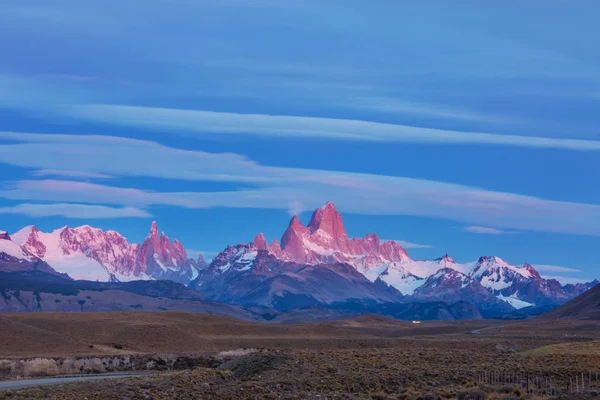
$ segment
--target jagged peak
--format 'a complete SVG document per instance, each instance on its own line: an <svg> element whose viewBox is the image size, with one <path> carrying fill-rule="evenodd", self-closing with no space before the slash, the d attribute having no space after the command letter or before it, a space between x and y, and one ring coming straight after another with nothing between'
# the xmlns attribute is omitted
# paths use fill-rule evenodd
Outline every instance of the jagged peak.
<svg viewBox="0 0 600 400"><path fill-rule="evenodd" d="M288 228L289 227L294 227L299 226L304 227L304 226L297 215L294 215L290 221Z"/></svg>
<svg viewBox="0 0 600 400"><path fill-rule="evenodd" d="M19 245L23 245L29 238L32 234L35 234L39 232L39 230L36 226L32 225L29 225L22 228L16 232L10 235L13 241Z"/></svg>
<svg viewBox="0 0 600 400"><path fill-rule="evenodd" d="M293 216L287 228L282 237L281 242L282 247L285 248L293 236L294 237L299 236L306 232L307 228L302 224L297 216Z"/></svg>
<svg viewBox="0 0 600 400"><path fill-rule="evenodd" d="M478 264L490 263L502 265L508 265L508 263L501 258L497 256L481 256L478 260Z"/></svg>
<svg viewBox="0 0 600 400"><path fill-rule="evenodd" d="M539 280L540 279L542 279L541 276L537 270L530 264L529 263L525 263L522 268L529 272L533 277Z"/></svg>
<svg viewBox="0 0 600 400"><path fill-rule="evenodd" d="M0 230L0 240L11 240L11 238L9 234L6 231Z"/></svg>
<svg viewBox="0 0 600 400"><path fill-rule="evenodd" d="M327 201L324 205L319 208L318 210L324 210L328 211L337 212L337 209L334 203L330 201Z"/></svg>
<svg viewBox="0 0 600 400"><path fill-rule="evenodd" d="M341 218L341 216L338 212L336 206L331 202L327 202L325 205L315 210L312 215L309 223L308 228L313 232L321 228L322 223L325 218L334 219Z"/></svg>
<svg viewBox="0 0 600 400"><path fill-rule="evenodd" d="M329 235L334 239L336 243L345 242L348 240L348 236L344 226L342 217L332 202L329 202L320 208L314 211L308 225L308 229L312 233L319 231L323 232Z"/></svg>
<svg viewBox="0 0 600 400"><path fill-rule="evenodd" d="M455 263L455 261L447 254L446 254L441 257L435 259L433 260L441 263L443 262L448 263Z"/></svg>
<svg viewBox="0 0 600 400"><path fill-rule="evenodd" d="M366 241L367 240L372 241L380 241L380 239L377 233L370 233L365 236Z"/></svg>
<svg viewBox="0 0 600 400"><path fill-rule="evenodd" d="M265 236L261 231L259 234L257 234L252 243L253 243L254 247L259 250L266 250L268 247L268 243Z"/></svg>

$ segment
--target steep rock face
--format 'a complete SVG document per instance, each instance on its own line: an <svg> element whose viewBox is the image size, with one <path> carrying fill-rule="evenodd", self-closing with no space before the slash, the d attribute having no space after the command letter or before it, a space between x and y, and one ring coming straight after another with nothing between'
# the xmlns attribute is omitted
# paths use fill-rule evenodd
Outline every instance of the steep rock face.
<svg viewBox="0 0 600 400"><path fill-rule="evenodd" d="M199 270L205 267L194 260L187 257L186 251L179 241L175 239L172 243L164 233L159 234L156 222L153 222L149 234L142 244L136 248L136 253L134 267L134 275L145 275L155 279L167 279L186 284L197 277ZM203 262L203 259L199 258L199 262Z"/></svg>
<svg viewBox="0 0 600 400"><path fill-rule="evenodd" d="M122 235L115 231L105 231L85 225L74 228L65 227L46 234L33 226L24 228L12 236L25 252L42 259L58 271L67 274L75 279L98 281L125 281L143 279L168 279L181 283L187 283L196 277L199 269L205 266L201 257L198 262L188 259L184 247L177 241L172 242L163 234L159 235L156 223L153 223L149 235L141 245L129 243Z"/></svg>
<svg viewBox="0 0 600 400"><path fill-rule="evenodd" d="M405 250L395 241L381 242L377 234L370 234L363 238L357 238L349 239L341 216L333 203L328 203L314 212L307 227L300 222L297 216L293 217L281 240L281 248L283 252L280 257L298 263L345 263L352 266L361 273L366 273L371 269L387 262L399 262L409 259Z"/></svg>

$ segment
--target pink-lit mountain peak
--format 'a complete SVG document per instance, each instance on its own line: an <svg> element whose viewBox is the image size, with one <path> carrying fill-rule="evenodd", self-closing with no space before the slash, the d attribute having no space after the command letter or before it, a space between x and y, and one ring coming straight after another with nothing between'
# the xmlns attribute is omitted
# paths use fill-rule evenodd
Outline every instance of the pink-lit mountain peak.
<svg viewBox="0 0 600 400"><path fill-rule="evenodd" d="M187 258L186 250L178 240L172 241L163 233L159 234L157 223L153 222L146 238L141 244L129 243L126 238L117 232L110 230L106 231L86 225L72 228L66 226L48 233L41 232L34 226L25 227L13 235L15 242L25 251L45 261L58 271L67 273L77 279L100 280L171 279L185 283L189 282L198 273L194 272L204 266L205 262L201 257L197 261Z"/></svg>
<svg viewBox="0 0 600 400"><path fill-rule="evenodd" d="M261 232L256 236L251 244L256 250L265 250L271 253L277 257L283 257L282 251L277 239L274 239L273 243L270 246L264 234Z"/></svg>
<svg viewBox="0 0 600 400"><path fill-rule="evenodd" d="M367 270L386 261L398 262L408 258L406 251L395 241L381 242L378 235L374 233L369 234L362 238L349 239L341 215L333 203L329 202L313 212L308 226L304 226L297 216L293 217L281 241L282 255L288 259L297 262L341 262L353 264L357 261L361 265L358 269Z"/></svg>
<svg viewBox="0 0 600 400"><path fill-rule="evenodd" d="M154 221L151 225L150 231L146 239L141 245L140 252L142 253L142 257L147 259L151 257L155 259L155 261L163 265L183 265L187 259L187 254L182 244L176 239L172 243L169 238L162 232L159 234L157 223Z"/></svg>
<svg viewBox="0 0 600 400"><path fill-rule="evenodd" d="M310 220L308 227L311 233L315 233L318 229L330 235L335 238L343 239L347 240L347 234L343 222L341 214L337 210L335 205L331 202L327 202L324 206L314 211Z"/></svg>
<svg viewBox="0 0 600 400"><path fill-rule="evenodd" d="M267 250L269 246L266 238L264 234L262 232L258 234L257 234L253 241L253 244L256 249L261 250Z"/></svg>
<svg viewBox="0 0 600 400"><path fill-rule="evenodd" d="M155 221L153 221L151 225L150 236L158 236L158 229L157 222Z"/></svg>

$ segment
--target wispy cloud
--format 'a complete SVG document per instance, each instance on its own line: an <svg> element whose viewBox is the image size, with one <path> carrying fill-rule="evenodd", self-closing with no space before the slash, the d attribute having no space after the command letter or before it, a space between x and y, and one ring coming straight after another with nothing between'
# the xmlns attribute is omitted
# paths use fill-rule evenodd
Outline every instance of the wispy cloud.
<svg viewBox="0 0 600 400"><path fill-rule="evenodd" d="M202 203L189 198L183 193L159 193L132 188L126 188L110 186L87 182L60 180L27 180L5 185L5 190L0 190L0 197L15 200L39 200L63 202L74 201L81 203L92 203L135 206L168 205L189 208L202 208Z"/></svg>
<svg viewBox="0 0 600 400"><path fill-rule="evenodd" d="M265 166L236 154L224 153L220 154L177 149L146 141L104 136L44 135L0 132L0 138L15 141L10 144L0 144L0 162L30 169L48 169L75 170L121 177L146 177L201 181L222 181L236 183L251 183L253 188L216 192L158 192L142 189L101 185L89 182L54 180L30 180L10 183L0 190L0 196L18 201L41 202L47 201L118 205L147 208L157 204L191 208L216 207L281 209L299 212L315 209L330 199L345 213L380 215L407 215L432 217L457 221L477 227L493 226L495 230L522 230L567 233L600 236L600 205L557 201L510 193L491 191L464 185L413 178L349 172Z"/></svg>
<svg viewBox="0 0 600 400"><path fill-rule="evenodd" d="M82 119L120 125L173 131L182 135L204 135L227 134L325 138L337 140L426 143L475 144L544 148L556 148L581 151L600 151L600 141L590 140L508 135L435 129L357 120L258 114L245 114L208 111L98 104L68 107L65 111L69 115Z"/></svg>
<svg viewBox="0 0 600 400"><path fill-rule="evenodd" d="M390 97L356 97L347 101L345 105L352 108L375 111L394 114L401 114L434 118L439 119L460 120L482 122L501 124L513 122L510 118L487 115L467 110L440 105L412 101Z"/></svg>
<svg viewBox="0 0 600 400"><path fill-rule="evenodd" d="M581 272L581 270L574 268L565 267L552 265L537 264L532 266L538 271L555 272Z"/></svg>
<svg viewBox="0 0 600 400"><path fill-rule="evenodd" d="M392 240L399 244L406 249L416 249L431 248L434 246L429 245L419 244L402 240ZM382 241L386 241L388 240L384 240Z"/></svg>
<svg viewBox="0 0 600 400"><path fill-rule="evenodd" d="M471 233L481 234L496 235L502 235L512 233L503 230L489 227L477 226L468 226L464 228L463 229L463 230Z"/></svg>
<svg viewBox="0 0 600 400"><path fill-rule="evenodd" d="M111 176L104 174L81 171L64 170L46 169L39 170L33 171L29 174L39 177L52 176L59 176L71 178L84 178L106 179L111 178Z"/></svg>
<svg viewBox="0 0 600 400"><path fill-rule="evenodd" d="M153 216L146 211L133 207L128 207L116 208L98 205L69 204L63 203L56 203L54 204L20 204L15 206L5 207L0 207L0 214L15 214L24 215L32 217L40 217L61 216L66 218L81 219L100 219L123 218L145 218Z"/></svg>

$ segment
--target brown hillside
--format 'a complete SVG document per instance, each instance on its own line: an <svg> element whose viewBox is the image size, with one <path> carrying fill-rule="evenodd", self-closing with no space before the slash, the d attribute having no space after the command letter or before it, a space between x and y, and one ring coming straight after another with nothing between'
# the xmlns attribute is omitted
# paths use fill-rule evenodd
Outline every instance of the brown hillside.
<svg viewBox="0 0 600 400"><path fill-rule="evenodd" d="M85 355L148 353L197 353L209 351L219 351L242 347L261 347L261 341L275 342L279 339L296 339L300 340L313 339L338 339L365 336L356 332L324 324L298 325L294 326L278 325L268 325L237 320L233 318L204 314L169 311L167 312L94 312L90 313L56 312L0 314L0 353L3 357ZM114 344L119 345L122 349L115 348Z"/></svg>
<svg viewBox="0 0 600 400"><path fill-rule="evenodd" d="M541 316L540 318L549 319L568 319L591 320L600 320L600 285L598 285L588 291L563 305Z"/></svg>

